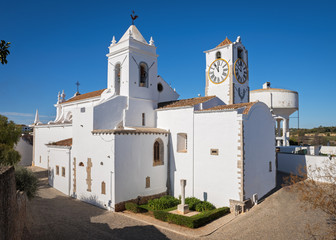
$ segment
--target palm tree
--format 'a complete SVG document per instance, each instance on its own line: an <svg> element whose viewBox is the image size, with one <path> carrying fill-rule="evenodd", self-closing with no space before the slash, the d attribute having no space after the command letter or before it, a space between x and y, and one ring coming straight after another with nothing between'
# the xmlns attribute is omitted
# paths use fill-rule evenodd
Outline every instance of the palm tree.
<svg viewBox="0 0 336 240"><path fill-rule="evenodd" d="M7 58L6 60L7 56L11 53L10 52L8 49L10 46L10 42L7 42L7 43L3 40L1 40L0 47L0 58L1 64L7 64Z"/></svg>

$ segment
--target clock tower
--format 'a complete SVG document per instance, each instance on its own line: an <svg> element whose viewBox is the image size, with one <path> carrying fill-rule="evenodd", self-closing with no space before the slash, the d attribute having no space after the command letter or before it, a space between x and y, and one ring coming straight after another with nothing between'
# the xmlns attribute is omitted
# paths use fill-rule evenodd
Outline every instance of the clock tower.
<svg viewBox="0 0 336 240"><path fill-rule="evenodd" d="M244 103L249 102L249 82L248 59L248 53L241 41L239 36L236 41L232 42L227 38L215 48L207 51L205 51L206 57L206 82L205 95L207 96L216 95L226 104Z"/></svg>

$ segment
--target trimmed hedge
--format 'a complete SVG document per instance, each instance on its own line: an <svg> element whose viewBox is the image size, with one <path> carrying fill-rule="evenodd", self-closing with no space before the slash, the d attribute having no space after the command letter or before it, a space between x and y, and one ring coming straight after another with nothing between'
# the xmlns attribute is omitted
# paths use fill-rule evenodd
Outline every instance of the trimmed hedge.
<svg viewBox="0 0 336 240"><path fill-rule="evenodd" d="M189 205L189 209L192 210L196 210L196 205L202 202L201 200L195 197L188 197L185 199L185 203Z"/></svg>
<svg viewBox="0 0 336 240"><path fill-rule="evenodd" d="M179 200L171 196L164 196L158 199L149 200L148 203L149 208L153 209L154 210L161 210L171 208L177 206L180 202Z"/></svg>
<svg viewBox="0 0 336 240"><path fill-rule="evenodd" d="M201 212L207 211L211 210L216 209L214 205L209 202L205 201L202 202L198 203L197 202L195 209L196 211Z"/></svg>
<svg viewBox="0 0 336 240"><path fill-rule="evenodd" d="M146 212L147 210L134 203L130 202L126 202L128 203L125 203L125 207L127 211L128 210L135 213L139 213Z"/></svg>
<svg viewBox="0 0 336 240"><path fill-rule="evenodd" d="M154 216L155 218L166 222L173 223L179 225L185 226L191 228L197 228L203 226L208 223L216 219L225 215L231 211L228 207L222 207L224 208L220 208L208 211L189 217L181 215L174 214L164 211L154 211Z"/></svg>

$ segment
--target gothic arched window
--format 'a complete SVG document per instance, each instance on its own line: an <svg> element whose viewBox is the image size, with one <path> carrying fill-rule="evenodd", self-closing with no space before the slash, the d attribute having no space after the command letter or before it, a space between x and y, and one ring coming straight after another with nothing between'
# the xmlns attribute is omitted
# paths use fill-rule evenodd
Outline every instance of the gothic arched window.
<svg viewBox="0 0 336 240"><path fill-rule="evenodd" d="M104 181L101 183L101 194L106 194L106 185Z"/></svg>
<svg viewBox="0 0 336 240"><path fill-rule="evenodd" d="M148 87L148 67L146 63L142 62L141 64L140 62L139 69L140 79L139 86L142 87Z"/></svg>
<svg viewBox="0 0 336 240"><path fill-rule="evenodd" d="M159 138L157 138L154 143L153 148L153 166L162 165L164 164L164 148L163 141Z"/></svg>
<svg viewBox="0 0 336 240"><path fill-rule="evenodd" d="M114 87L115 85L115 92L118 96L120 94L120 90L121 74L121 67L120 63L119 63L115 65L115 82Z"/></svg>

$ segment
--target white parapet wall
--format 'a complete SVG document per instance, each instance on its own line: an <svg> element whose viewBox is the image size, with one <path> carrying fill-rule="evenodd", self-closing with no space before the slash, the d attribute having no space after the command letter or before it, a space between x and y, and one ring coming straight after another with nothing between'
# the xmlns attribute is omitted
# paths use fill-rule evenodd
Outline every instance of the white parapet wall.
<svg viewBox="0 0 336 240"><path fill-rule="evenodd" d="M336 157L320 156L308 155L304 155L284 153L277 153L278 166L278 170L287 173L291 173L297 175L304 175L306 168L307 172L307 176L313 180L322 182L335 183L336 177Z"/></svg>

